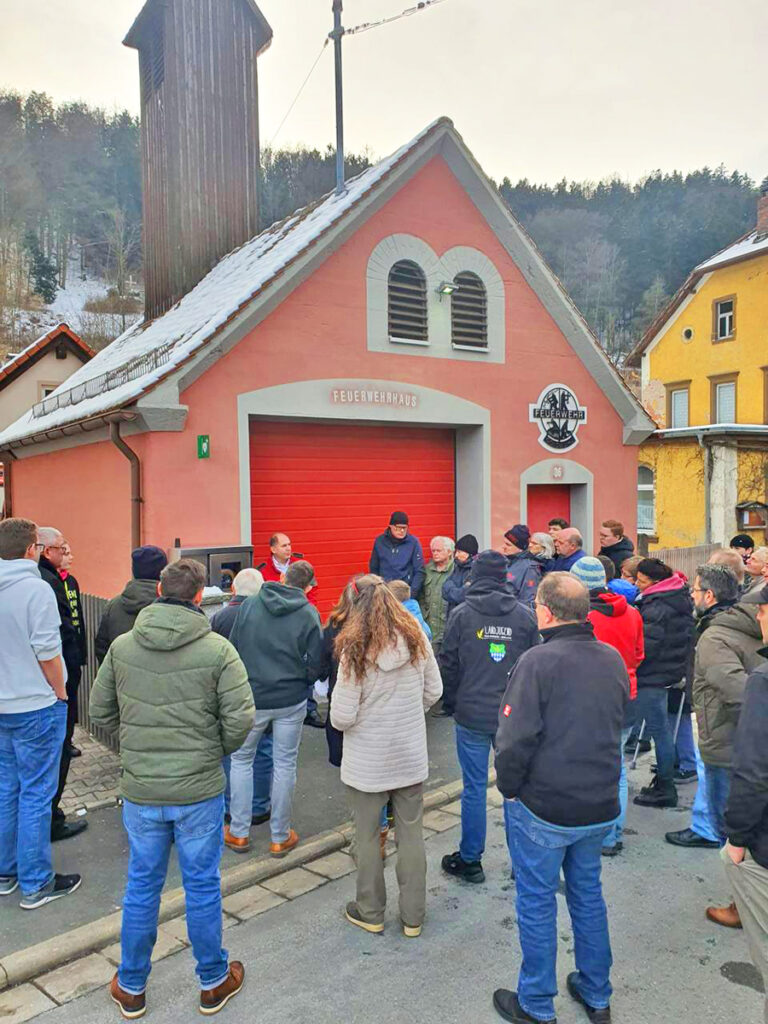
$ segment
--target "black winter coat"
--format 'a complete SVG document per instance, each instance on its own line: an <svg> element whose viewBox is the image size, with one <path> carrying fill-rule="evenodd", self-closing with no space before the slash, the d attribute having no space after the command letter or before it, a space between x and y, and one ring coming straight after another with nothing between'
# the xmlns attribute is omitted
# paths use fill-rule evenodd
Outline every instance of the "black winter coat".
<svg viewBox="0 0 768 1024"><path fill-rule="evenodd" d="M328 691L329 702L333 701L332 696L337 680L339 665L334 653L334 647L335 641L340 631L340 627L335 626L329 622L324 628L323 637L323 658L318 674L318 678L322 679L327 677L329 682ZM343 733L332 726L330 711L331 703L326 718L325 727L329 758L329 762L336 767L340 767L343 753Z"/></svg>
<svg viewBox="0 0 768 1024"><path fill-rule="evenodd" d="M768 744L765 739L768 734L768 665L764 665L752 672L747 681L744 700L735 739L730 794L725 816L729 839L732 845L748 848L754 860L768 870ZM768 647L758 653L768 658Z"/></svg>
<svg viewBox="0 0 768 1024"><path fill-rule="evenodd" d="M443 706L453 711L457 723L467 728L493 736L497 729L499 708L509 674L521 654L539 642L539 632L533 613L511 594L506 583L483 578L470 583L465 600L451 615L446 626L439 662L443 683Z"/></svg>
<svg viewBox="0 0 768 1024"><path fill-rule="evenodd" d="M637 669L638 688L653 687L668 687L677 685L690 670L690 659L694 643L695 627L693 602L688 588L680 576L679 585L671 589L642 594L637 605L643 620L645 657Z"/></svg>
<svg viewBox="0 0 768 1024"><path fill-rule="evenodd" d="M565 827L578 827L612 821L619 813L620 742L626 703L629 699L629 678L622 658L615 649L596 640L591 622L559 626L542 632L543 644L522 654L510 678L499 715L496 748L497 787L507 799L518 798L534 814L548 822Z"/></svg>
<svg viewBox="0 0 768 1024"><path fill-rule="evenodd" d="M633 556L635 552L634 543L627 537L622 537L616 544L606 547L600 549L599 554L609 558L614 564L616 572L616 577L620 577L621 571L621 564L627 559Z"/></svg>
<svg viewBox="0 0 768 1024"><path fill-rule="evenodd" d="M60 632L62 644L62 653L64 661L70 675L85 662L82 637L73 620L72 611L64 581L53 564L42 555L39 561L39 569L41 577L53 588L61 620Z"/></svg>
<svg viewBox="0 0 768 1024"><path fill-rule="evenodd" d="M474 556L472 556L463 563L454 560L454 570L443 585L442 592L443 599L447 602L446 622L451 612L465 600L470 573L474 562Z"/></svg>
<svg viewBox="0 0 768 1024"><path fill-rule="evenodd" d="M229 639L236 620L239 613L240 608L247 598L247 596L239 596L235 595L229 602L212 616L211 621L211 627L213 631L227 639Z"/></svg>
<svg viewBox="0 0 768 1024"><path fill-rule="evenodd" d="M95 653L99 664L103 661L112 643L117 637L130 632L140 611L154 602L157 598L158 581L132 579L126 585L122 593L109 601L102 615L95 641Z"/></svg>

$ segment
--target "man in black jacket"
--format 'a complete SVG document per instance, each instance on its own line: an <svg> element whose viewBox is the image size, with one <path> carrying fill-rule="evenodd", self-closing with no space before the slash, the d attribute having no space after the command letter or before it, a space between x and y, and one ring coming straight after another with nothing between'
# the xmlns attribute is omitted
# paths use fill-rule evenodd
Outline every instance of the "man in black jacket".
<svg viewBox="0 0 768 1024"><path fill-rule="evenodd" d="M84 657L84 649L80 633L73 619L72 608L64 581L59 572L64 561L66 542L61 532L52 527L41 527L38 532L40 543L44 545L39 561L40 576L53 588L61 620L62 654L67 673L66 687L68 702L76 702ZM59 783L52 807L51 841L55 842L72 837L87 829L87 822L81 818L68 822L59 805L66 785L71 759L69 745L65 739L59 769Z"/></svg>
<svg viewBox="0 0 768 1024"><path fill-rule="evenodd" d="M521 654L540 641L534 615L511 592L506 582L507 559L497 551L481 552L475 559L465 600L452 614L447 625L440 657L444 707L455 716L457 752L463 778L462 807L462 836L459 850L442 858L442 868L449 874L471 882L483 882L485 878L481 862L486 836L486 811L489 757L494 742L500 704L510 672Z"/></svg>
<svg viewBox="0 0 768 1024"><path fill-rule="evenodd" d="M725 816L728 838L723 854L727 879L733 893L755 966L762 974L765 990L768 994L768 741L768 663L753 671L747 681L743 705L735 737L730 794ZM758 618L764 640L768 645L768 585L744 598L743 603L759 604ZM768 1024L768 998L766 998L765 1020ZM759 653L768 658L768 646Z"/></svg>
<svg viewBox="0 0 768 1024"><path fill-rule="evenodd" d="M131 631L140 611L154 602L158 597L158 587L161 573L167 564L167 556L163 550L153 545L147 545L134 549L131 554L132 570L132 579L127 583L122 592L108 602L103 612L94 643L95 655L99 664L103 662L112 643L117 637Z"/></svg>
<svg viewBox="0 0 768 1024"><path fill-rule="evenodd" d="M538 587L535 610L544 643L520 655L502 702L496 739L497 786L504 796L508 841L516 877L517 915L523 959L516 991L496 990L493 1003L501 1017L516 1024L555 1023L553 995L557 992L556 955L558 945L556 896L562 869L565 879L566 897L573 924L576 971L568 975L568 991L585 1009L593 1024L610 1023L610 969L612 961L607 916L600 880L602 842L619 813L620 746L625 707L630 693L629 676L617 650L597 641L587 617L590 609L589 592L569 573L553 572Z"/></svg>
<svg viewBox="0 0 768 1024"><path fill-rule="evenodd" d="M443 585L442 595L447 604L447 614L446 621L453 609L464 601L472 567L479 550L477 539L472 535L465 535L456 541L454 556L454 566L453 571Z"/></svg>

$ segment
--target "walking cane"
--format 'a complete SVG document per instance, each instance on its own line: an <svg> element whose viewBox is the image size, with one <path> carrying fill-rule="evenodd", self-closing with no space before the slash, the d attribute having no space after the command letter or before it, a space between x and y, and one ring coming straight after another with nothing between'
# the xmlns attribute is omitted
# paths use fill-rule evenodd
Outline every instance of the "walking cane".
<svg viewBox="0 0 768 1024"><path fill-rule="evenodd" d="M643 719L638 737L637 743L631 764L630 765L630 770L633 771L636 769L638 756L645 729L646 723L645 719Z"/></svg>

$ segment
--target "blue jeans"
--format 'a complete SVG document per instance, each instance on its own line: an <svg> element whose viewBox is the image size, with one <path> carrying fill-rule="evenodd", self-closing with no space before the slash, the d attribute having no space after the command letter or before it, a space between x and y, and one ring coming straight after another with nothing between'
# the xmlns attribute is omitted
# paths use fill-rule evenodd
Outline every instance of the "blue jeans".
<svg viewBox="0 0 768 1024"><path fill-rule="evenodd" d="M704 764L704 771L707 807L707 813L711 829L715 833L714 838L723 846L727 838L728 833L724 818L726 807L729 799L731 780L731 769Z"/></svg>
<svg viewBox="0 0 768 1024"><path fill-rule="evenodd" d="M696 771L696 745L694 739L691 714L684 711L681 718L676 743L676 756L679 769L685 771ZM668 714L668 721L671 734L673 735L677 719L676 714Z"/></svg>
<svg viewBox="0 0 768 1024"><path fill-rule="evenodd" d="M67 722L67 703L58 700L53 705L36 711L0 715L0 877L17 878L23 895L30 896L52 888L54 881L51 853L51 829L52 801L57 791L59 768Z"/></svg>
<svg viewBox="0 0 768 1024"><path fill-rule="evenodd" d="M632 731L632 726L622 730L620 752L621 770L619 786L620 814L602 843L605 848L610 848L622 841L623 832L628 804L628 782L626 762L624 754L624 747L627 742Z"/></svg>
<svg viewBox="0 0 768 1024"><path fill-rule="evenodd" d="M273 730L273 764L272 809L270 823L272 843L281 843L287 840L290 832L292 804L295 786L298 753L306 710L306 700L294 706L276 709L256 709L254 724L243 746L231 755L231 835L242 838L249 835L251 823L253 799L253 760L262 737L271 722Z"/></svg>
<svg viewBox="0 0 768 1024"><path fill-rule="evenodd" d="M696 795L692 809L691 829L702 837L714 842L723 842L715 824L710 815L704 764L697 748L696 753L696 764L698 781Z"/></svg>
<svg viewBox="0 0 768 1024"><path fill-rule="evenodd" d="M129 839L130 853L123 909L121 937L122 951L118 977L121 988L132 995L144 992L151 968L150 960L157 936L158 912L172 844L176 846L185 894L187 929L196 962L201 988L210 989L220 984L228 975L228 953L222 946L222 914L220 880L220 861L223 848L223 795L194 804L155 806L135 804L124 800L123 821Z"/></svg>
<svg viewBox="0 0 768 1024"><path fill-rule="evenodd" d="M456 723L456 741L458 758L462 773L463 785L461 800L461 838L459 853L462 859L468 863L480 861L485 849L487 822L486 811L489 768L489 756L493 746L494 735L469 729Z"/></svg>
<svg viewBox="0 0 768 1024"><path fill-rule="evenodd" d="M675 758L675 748L672 738L667 709L667 690L661 687L639 687L635 704L635 713L638 726L645 719L644 738L652 737L656 748L658 780L674 784Z"/></svg>
<svg viewBox="0 0 768 1024"><path fill-rule="evenodd" d="M263 735L258 745L253 763L253 785L252 816L260 816L270 812L272 783L273 759L273 741L271 732ZM226 779L225 802L225 813L230 814L231 780L231 759L228 755L223 762Z"/></svg>
<svg viewBox="0 0 768 1024"><path fill-rule="evenodd" d="M566 899L573 926L575 962L578 973L577 988L587 1003L594 1008L607 1008L611 996L610 971L612 960L606 908L601 889L601 847L611 822L577 828L559 827L538 818L518 800L507 802L508 841L516 876L516 902L522 959L517 988L519 1003L527 1013L541 1021L555 1018L554 999L557 993L556 963L558 942L556 897L561 869L565 879Z"/></svg>

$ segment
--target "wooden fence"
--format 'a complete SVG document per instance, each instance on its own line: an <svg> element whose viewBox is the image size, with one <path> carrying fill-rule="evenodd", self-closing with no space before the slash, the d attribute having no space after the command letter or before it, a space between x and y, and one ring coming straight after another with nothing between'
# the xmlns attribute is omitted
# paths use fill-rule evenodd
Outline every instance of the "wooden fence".
<svg viewBox="0 0 768 1024"><path fill-rule="evenodd" d="M671 567L685 574L692 584L697 567L706 563L712 553L720 548L721 544L712 544L683 548L663 548L649 552L650 557L659 558Z"/></svg>
<svg viewBox="0 0 768 1024"><path fill-rule="evenodd" d="M118 739L116 735L109 735L99 728L90 724L89 705L91 689L98 669L94 649L95 638L102 615L107 603L106 599L87 594L81 594L82 607L86 630L86 642L87 660L83 668L78 698L79 725L101 743L116 751L118 750Z"/></svg>

